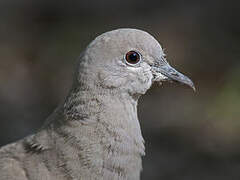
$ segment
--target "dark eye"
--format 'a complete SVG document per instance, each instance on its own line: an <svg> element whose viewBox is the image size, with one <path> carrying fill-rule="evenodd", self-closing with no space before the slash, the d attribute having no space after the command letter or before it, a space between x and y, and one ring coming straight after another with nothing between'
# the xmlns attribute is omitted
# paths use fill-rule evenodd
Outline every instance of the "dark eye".
<svg viewBox="0 0 240 180"><path fill-rule="evenodd" d="M126 55L125 57L127 64L134 65L140 62L141 58L140 54L138 52L134 51L129 51Z"/></svg>

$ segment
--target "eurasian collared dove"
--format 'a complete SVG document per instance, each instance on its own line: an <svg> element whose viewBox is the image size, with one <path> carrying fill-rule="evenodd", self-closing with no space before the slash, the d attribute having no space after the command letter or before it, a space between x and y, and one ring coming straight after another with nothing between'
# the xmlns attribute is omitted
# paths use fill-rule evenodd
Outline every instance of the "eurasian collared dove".
<svg viewBox="0 0 240 180"><path fill-rule="evenodd" d="M163 51L159 43L149 33L136 29L118 29L103 34L99 36L89 44L79 57L77 69L74 78L73 85L68 95L65 100L50 116L42 128L36 133L14 143L5 146L0 149L0 180L96 180L124 180L122 179L135 180L140 179L140 174L142 167L141 158L144 154L144 141L141 132L137 114L137 106L138 98L146 92L156 80L159 82L168 80L181 82L193 88L194 86L191 80L171 67L167 62Z"/></svg>

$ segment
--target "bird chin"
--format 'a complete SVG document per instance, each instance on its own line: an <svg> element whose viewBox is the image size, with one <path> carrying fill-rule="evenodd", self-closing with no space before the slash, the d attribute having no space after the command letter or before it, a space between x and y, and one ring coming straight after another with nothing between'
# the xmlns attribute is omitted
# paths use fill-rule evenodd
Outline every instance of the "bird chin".
<svg viewBox="0 0 240 180"><path fill-rule="evenodd" d="M160 86L164 83L163 82L169 81L169 78L160 73L156 73L158 74L154 74L153 81L153 83L155 83Z"/></svg>
<svg viewBox="0 0 240 180"><path fill-rule="evenodd" d="M153 74L153 81L156 82L160 82L160 83L164 81L167 81L169 78L164 75L160 73L156 73L158 74Z"/></svg>

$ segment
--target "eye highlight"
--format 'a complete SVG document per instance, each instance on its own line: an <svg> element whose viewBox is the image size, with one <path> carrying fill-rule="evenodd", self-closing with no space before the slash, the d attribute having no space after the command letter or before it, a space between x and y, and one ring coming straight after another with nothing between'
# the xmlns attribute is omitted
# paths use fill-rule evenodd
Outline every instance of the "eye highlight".
<svg viewBox="0 0 240 180"><path fill-rule="evenodd" d="M129 51L125 56L126 63L130 65L135 65L139 63L141 59L141 56L138 52L134 51Z"/></svg>

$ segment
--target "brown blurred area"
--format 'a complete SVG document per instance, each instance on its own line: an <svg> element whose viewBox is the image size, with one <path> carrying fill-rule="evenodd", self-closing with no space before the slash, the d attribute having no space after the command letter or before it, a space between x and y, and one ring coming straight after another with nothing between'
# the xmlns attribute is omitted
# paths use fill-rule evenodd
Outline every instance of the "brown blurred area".
<svg viewBox="0 0 240 180"><path fill-rule="evenodd" d="M144 157L142 179L187 180L225 180L240 179L240 59L240 22L240 1L221 1L214 0L210 1L144 0L99 1L95 0L81 1L54 1L0 0L0 146L21 138L36 131L43 123L45 119L64 98L69 89L76 59L87 44L96 36L106 31L122 27L138 28L148 31L158 39L165 49L170 64L190 77L196 84L197 92L193 93L190 89L174 84L165 84L161 87L155 85L139 101L139 117L146 144L146 156Z"/></svg>

